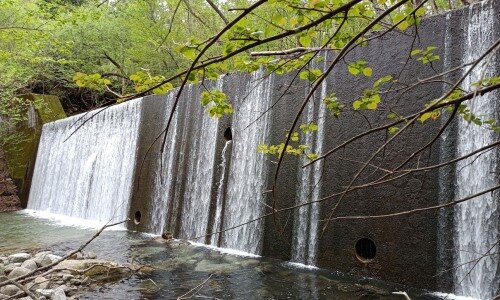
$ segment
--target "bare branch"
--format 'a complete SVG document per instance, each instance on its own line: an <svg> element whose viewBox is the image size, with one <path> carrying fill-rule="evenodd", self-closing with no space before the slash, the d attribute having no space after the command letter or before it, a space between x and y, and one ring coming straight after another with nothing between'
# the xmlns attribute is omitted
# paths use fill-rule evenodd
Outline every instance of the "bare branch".
<svg viewBox="0 0 500 300"><path fill-rule="evenodd" d="M252 52L251 51L250 56L254 57L265 56L275 56L288 55L292 54L308 52L323 51L330 51L334 49L326 49L323 47L317 47L313 48L305 47L297 47L295 48L285 50L267 51L262 51Z"/></svg>
<svg viewBox="0 0 500 300"><path fill-rule="evenodd" d="M214 10L220 17L226 25L229 23L227 19L219 8L210 0L206 0L206 1Z"/></svg>

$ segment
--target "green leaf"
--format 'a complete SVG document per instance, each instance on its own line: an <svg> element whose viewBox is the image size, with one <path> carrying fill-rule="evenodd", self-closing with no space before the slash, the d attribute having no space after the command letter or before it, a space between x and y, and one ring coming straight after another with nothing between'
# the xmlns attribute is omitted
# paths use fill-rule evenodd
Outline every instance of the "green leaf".
<svg viewBox="0 0 500 300"><path fill-rule="evenodd" d="M357 100L353 102L353 107L355 110L359 110L361 107L363 103L362 101L358 100Z"/></svg>
<svg viewBox="0 0 500 300"><path fill-rule="evenodd" d="M424 123L427 119L431 118L432 114L432 112L427 112L423 114L419 117L419 121L422 123Z"/></svg>
<svg viewBox="0 0 500 300"><path fill-rule="evenodd" d="M387 116L387 118L391 120L399 118L398 117L398 115L396 113L392 112L390 112Z"/></svg>
<svg viewBox="0 0 500 300"><path fill-rule="evenodd" d="M285 25L286 21L286 20L283 15L279 14L277 14L272 17L272 22L280 26L281 26Z"/></svg>
<svg viewBox="0 0 500 300"><path fill-rule="evenodd" d="M196 53L196 49L191 47L185 46L180 49L181 54L182 54L187 58L190 60L194 60L195 59L197 54Z"/></svg>
<svg viewBox="0 0 500 300"><path fill-rule="evenodd" d="M398 132L399 130L399 128L394 126L388 128L388 132L391 134L394 134Z"/></svg>
<svg viewBox="0 0 500 300"><path fill-rule="evenodd" d="M304 47L308 47L310 46L312 41L311 39L312 38L307 35L304 35L299 38L299 40L300 44Z"/></svg>
<svg viewBox="0 0 500 300"><path fill-rule="evenodd" d="M422 50L420 49L414 49L416 50L412 50L410 54L412 56L414 56L422 52Z"/></svg>
<svg viewBox="0 0 500 300"><path fill-rule="evenodd" d="M352 66L348 66L348 70L350 74L351 73L353 75L357 75L361 72L360 71L358 68Z"/></svg>
<svg viewBox="0 0 500 300"><path fill-rule="evenodd" d="M372 68L368 67L367 67L363 69L363 74L367 77L371 77L373 72Z"/></svg>
<svg viewBox="0 0 500 300"><path fill-rule="evenodd" d="M309 153L308 155L307 153L307 158L312 161L313 160L317 159L318 158L318 154L314 153Z"/></svg>

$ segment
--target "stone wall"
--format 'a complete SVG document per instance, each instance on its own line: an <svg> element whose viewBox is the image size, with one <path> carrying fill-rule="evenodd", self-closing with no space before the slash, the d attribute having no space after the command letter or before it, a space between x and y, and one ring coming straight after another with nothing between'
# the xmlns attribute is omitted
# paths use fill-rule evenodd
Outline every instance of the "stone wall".
<svg viewBox="0 0 500 300"><path fill-rule="evenodd" d="M21 209L21 204L20 200L18 196L18 190L10 176L9 172L5 158L4 152L0 149L0 212L16 210Z"/></svg>

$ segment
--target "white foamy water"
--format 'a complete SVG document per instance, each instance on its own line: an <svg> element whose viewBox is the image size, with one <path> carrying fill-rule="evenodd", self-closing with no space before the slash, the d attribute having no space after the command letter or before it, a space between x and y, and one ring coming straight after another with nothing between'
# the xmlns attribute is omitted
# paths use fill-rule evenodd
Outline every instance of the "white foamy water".
<svg viewBox="0 0 500 300"><path fill-rule="evenodd" d="M266 156L257 152L257 145L268 140L271 115L269 111L257 121L247 128L247 126L253 122L271 106L271 90L273 79L273 74L262 81L258 80L264 75L263 69L254 73L247 89L249 93L244 93L247 97L241 101L234 114L232 124L233 134L231 164L229 168L229 175L224 216L224 228L229 228L261 216L264 210L264 197L263 192L266 188L268 173L268 165ZM222 246L256 254L261 254L263 239L263 219L229 231L223 234Z"/></svg>
<svg viewBox="0 0 500 300"><path fill-rule="evenodd" d="M227 150L230 148L231 142L227 140L222 151L221 156L222 157L221 162L219 166L220 172L220 178L217 187L216 209L213 227L212 232L217 232L221 230L223 209L223 203L225 191L225 177L228 161L227 159L229 154ZM218 246L218 243L220 234L213 234L211 237L211 246Z"/></svg>
<svg viewBox="0 0 500 300"><path fill-rule="evenodd" d="M100 229L106 225L111 224L108 222L94 221L90 220L71 217L59 214L56 214L44 211L40 211L29 209L24 209L18 213L29 215L29 216L42 219L47 220L55 225L62 226L68 226L81 228L86 229ZM126 230L124 223L119 225L111 226L104 230Z"/></svg>
<svg viewBox="0 0 500 300"><path fill-rule="evenodd" d="M300 207L295 213L293 241L292 242L292 261L308 265L315 265L317 256L317 251L318 239L317 235L319 220L319 203L313 203L309 205ZM326 109L322 101L326 96L327 82L326 80L322 82L319 101L310 100L306 108L305 123L317 122L318 131L305 134L305 139L303 138L300 142L310 146L309 152L320 153L323 151L324 127L326 113ZM315 163L314 165L303 168L301 167L310 161L306 157L302 156L299 160L299 168L298 177L299 185L296 204L301 204L318 200L321 189L321 177L323 166L323 160ZM326 67L326 56L325 63L324 67Z"/></svg>
<svg viewBox="0 0 500 300"><path fill-rule="evenodd" d="M189 241L190 244L194 246L206 248L222 253L236 256L245 257L250 257L257 258L262 256L260 256L255 254L242 251L228 248L223 248L205 244L191 241Z"/></svg>
<svg viewBox="0 0 500 300"><path fill-rule="evenodd" d="M155 234L162 234L164 230L165 222L168 211L168 204L172 199L172 195L174 191L175 177L174 161L176 154L176 147L178 143L178 123L179 115L178 110L176 110L166 137L166 146L163 155L159 153L156 163L152 199L152 215L150 223L151 232ZM165 100L167 103L167 108L165 112L163 126L162 128L166 127L168 119L172 109L174 98L176 93L171 91L167 96Z"/></svg>
<svg viewBox="0 0 500 300"><path fill-rule="evenodd" d="M498 253L500 246L492 246L500 239L499 228L499 202L497 193L488 193L459 205L455 207L456 249L454 281L456 294L483 299L491 299L499 288L500 280L497 275L499 260L498 254L478 260L483 254L492 253ZM498 184L496 176L498 156L496 151L489 151L479 156L469 158L456 165L456 200L460 199L492 187ZM496 39L494 25L498 18L495 14L491 1L469 6L469 22L465 38L465 48L463 62L470 62L486 51ZM458 127L458 138L457 157L462 156L476 149L489 144L495 140L495 134L485 127L480 127L460 119ZM468 103L472 112L483 119L495 118L498 107L498 93L489 93L481 97L477 97ZM463 86L467 88L484 76L488 77L494 75L494 67L480 65L466 79Z"/></svg>
<svg viewBox="0 0 500 300"><path fill-rule="evenodd" d="M214 169L216 149L218 118L210 117L206 111L199 103L199 99L193 99L197 102L192 105L193 111L189 112L190 119L194 121L196 129L194 135L190 137L192 143L187 163L187 180L183 203L182 214L181 238L191 238L205 235L207 230L210 208L211 193L214 175ZM217 80L216 89L222 89L224 77L222 77ZM191 94L194 87L188 86L188 99L192 98Z"/></svg>
<svg viewBox="0 0 500 300"><path fill-rule="evenodd" d="M139 124L139 115L141 103L140 98L123 104L96 111L90 112L79 121L80 115L49 123L44 125L40 141L28 205L29 209L64 215L70 217L101 222L115 222L125 220L128 215L134 171ZM92 116L73 136L69 137L83 120L87 119Z"/></svg>

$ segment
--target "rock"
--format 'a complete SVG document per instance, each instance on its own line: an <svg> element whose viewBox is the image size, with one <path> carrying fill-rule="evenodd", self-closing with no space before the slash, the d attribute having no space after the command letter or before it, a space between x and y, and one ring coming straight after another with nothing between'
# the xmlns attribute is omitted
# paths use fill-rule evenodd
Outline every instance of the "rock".
<svg viewBox="0 0 500 300"><path fill-rule="evenodd" d="M29 288L30 290L47 289L49 286L50 282L47 278L40 276L35 278L32 284Z"/></svg>
<svg viewBox="0 0 500 300"><path fill-rule="evenodd" d="M48 299L44 296L42 296L37 299L39 300L46 300Z"/></svg>
<svg viewBox="0 0 500 300"><path fill-rule="evenodd" d="M69 259L62 262L55 267L57 269L69 269L84 270L94 265L98 264L108 266L115 266L115 264L102 260L69 260Z"/></svg>
<svg viewBox="0 0 500 300"><path fill-rule="evenodd" d="M17 286L13 285L7 285L1 288L0 289L0 293L5 295L12 296L18 293L20 290Z"/></svg>
<svg viewBox="0 0 500 300"><path fill-rule="evenodd" d="M37 257L43 256L49 254L53 254L49 251L43 251L36 253L34 256L34 258L39 258Z"/></svg>
<svg viewBox="0 0 500 300"><path fill-rule="evenodd" d="M30 259L32 257L27 253L19 253L11 255L8 258L10 263L21 263L25 261L26 260Z"/></svg>
<svg viewBox="0 0 500 300"><path fill-rule="evenodd" d="M36 292L37 293L45 297L50 298L54 290L52 289L37 289Z"/></svg>
<svg viewBox="0 0 500 300"><path fill-rule="evenodd" d="M4 275L0 275L0 283L5 281L8 280L8 277Z"/></svg>
<svg viewBox="0 0 500 300"><path fill-rule="evenodd" d="M8 257L4 256L0 256L0 263L5 264L9 263L8 262Z"/></svg>
<svg viewBox="0 0 500 300"><path fill-rule="evenodd" d="M21 263L14 263L7 265L4 270L4 274L9 274L14 269L21 266Z"/></svg>
<svg viewBox="0 0 500 300"><path fill-rule="evenodd" d="M31 271L33 271L37 269L37 265L34 259L29 259L25 261L20 266L30 270Z"/></svg>
<svg viewBox="0 0 500 300"><path fill-rule="evenodd" d="M9 297L9 296L4 294L0 294L0 300L8 299Z"/></svg>
<svg viewBox="0 0 500 300"><path fill-rule="evenodd" d="M70 288L66 285L62 285L58 287L60 288L65 292L67 292Z"/></svg>
<svg viewBox="0 0 500 300"><path fill-rule="evenodd" d="M35 278L34 281L35 284L40 284L46 282L48 282L48 279L42 276L39 276Z"/></svg>
<svg viewBox="0 0 500 300"><path fill-rule="evenodd" d="M51 295L51 300L65 300L67 299L66 295L62 286L61 286L53 290L53 291Z"/></svg>
<svg viewBox="0 0 500 300"><path fill-rule="evenodd" d="M17 267L13 269L12 272L9 273L8 278L11 279L21 276L25 275L31 272L30 270L22 267Z"/></svg>
<svg viewBox="0 0 500 300"><path fill-rule="evenodd" d="M82 253L78 252L74 254L69 257L69 259L80 260L84 259L84 255L83 257Z"/></svg>
<svg viewBox="0 0 500 300"><path fill-rule="evenodd" d="M73 275L69 274L63 274L62 279L65 283L66 282L71 280L75 277Z"/></svg>
<svg viewBox="0 0 500 300"><path fill-rule="evenodd" d="M70 280L70 284L77 286L80 286L82 283L82 281L78 280L80 279L75 278Z"/></svg>
<svg viewBox="0 0 500 300"><path fill-rule="evenodd" d="M57 261L62 258L62 257L49 253L44 253L44 254L37 256L35 256L35 260L36 264L40 267L44 267L56 262Z"/></svg>
<svg viewBox="0 0 500 300"><path fill-rule="evenodd" d="M94 252L90 251L88 252L84 255L85 260L86 259L96 259L97 257L97 256Z"/></svg>

